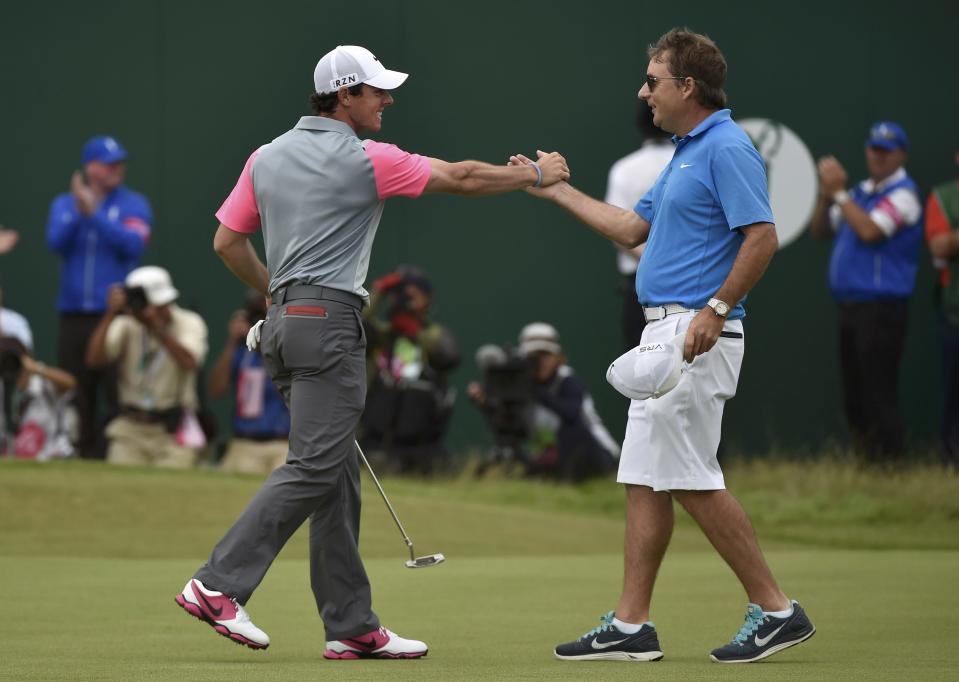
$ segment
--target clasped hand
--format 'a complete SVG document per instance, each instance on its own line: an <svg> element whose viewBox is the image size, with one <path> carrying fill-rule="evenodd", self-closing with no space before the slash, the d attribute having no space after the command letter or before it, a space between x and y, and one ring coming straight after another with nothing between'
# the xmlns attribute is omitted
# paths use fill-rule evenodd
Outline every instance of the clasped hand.
<svg viewBox="0 0 959 682"><path fill-rule="evenodd" d="M571 177L568 165L564 157L558 152L547 153L537 149L537 163L542 173L542 179L538 188L545 188L566 181ZM534 162L523 154L510 155L508 165L512 166L529 165ZM532 187L527 190L536 190Z"/></svg>
<svg viewBox="0 0 959 682"><path fill-rule="evenodd" d="M847 172L837 159L833 156L824 156L819 160L817 165L821 191L824 196L831 197L838 192L846 188L848 180Z"/></svg>
<svg viewBox="0 0 959 682"><path fill-rule="evenodd" d="M70 190L75 200L78 210L84 215L89 216L96 212L99 201L95 192L89 187L80 171L76 171L71 175Z"/></svg>

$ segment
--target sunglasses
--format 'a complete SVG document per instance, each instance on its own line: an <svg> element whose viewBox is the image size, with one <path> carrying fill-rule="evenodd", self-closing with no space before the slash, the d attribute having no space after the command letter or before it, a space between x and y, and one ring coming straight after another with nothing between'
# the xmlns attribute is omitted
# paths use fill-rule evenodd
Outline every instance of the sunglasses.
<svg viewBox="0 0 959 682"><path fill-rule="evenodd" d="M647 74L646 77L646 84L650 92L652 92L660 81L671 80L683 81L687 77L657 77Z"/></svg>

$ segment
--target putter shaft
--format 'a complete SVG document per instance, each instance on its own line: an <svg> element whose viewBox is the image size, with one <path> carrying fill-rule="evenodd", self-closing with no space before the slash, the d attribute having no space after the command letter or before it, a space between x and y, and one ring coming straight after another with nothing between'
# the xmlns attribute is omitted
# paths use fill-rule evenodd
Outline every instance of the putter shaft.
<svg viewBox="0 0 959 682"><path fill-rule="evenodd" d="M386 495L381 485L370 464L357 441L354 441L358 452L380 494L384 501L392 517L401 533L410 553L410 559L415 562L415 559L412 542L402 525L394 509Z"/></svg>

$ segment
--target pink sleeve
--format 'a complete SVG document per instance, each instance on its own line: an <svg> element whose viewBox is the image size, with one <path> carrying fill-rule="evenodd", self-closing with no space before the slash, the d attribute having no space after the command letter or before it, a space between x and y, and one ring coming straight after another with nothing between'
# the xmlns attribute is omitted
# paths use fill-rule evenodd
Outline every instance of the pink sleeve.
<svg viewBox="0 0 959 682"><path fill-rule="evenodd" d="M427 157L406 152L391 144L367 140L364 148L372 163L378 196L382 200L395 196L418 197L422 194L431 175L431 167Z"/></svg>
<svg viewBox="0 0 959 682"><path fill-rule="evenodd" d="M245 165L235 187L216 213L217 219L224 225L234 231L242 233L252 233L260 228L260 214L256 204L251 174L251 168L254 160L262 147L252 153Z"/></svg>

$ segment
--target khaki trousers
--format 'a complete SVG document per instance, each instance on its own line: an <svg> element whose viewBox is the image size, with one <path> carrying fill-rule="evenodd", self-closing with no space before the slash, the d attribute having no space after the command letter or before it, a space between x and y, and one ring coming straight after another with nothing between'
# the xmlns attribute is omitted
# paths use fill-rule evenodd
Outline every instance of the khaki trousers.
<svg viewBox="0 0 959 682"><path fill-rule="evenodd" d="M288 441L284 439L279 439L259 441L236 437L231 440L225 455L219 466L222 471L263 475L269 475L272 471L286 462L289 449Z"/></svg>
<svg viewBox="0 0 959 682"><path fill-rule="evenodd" d="M187 469L194 467L197 457L197 452L177 444L172 434L168 433L162 424L144 423L121 416L109 422L105 432L108 440L107 461L113 464L132 466L153 466L162 468Z"/></svg>

